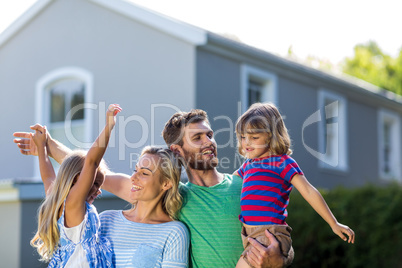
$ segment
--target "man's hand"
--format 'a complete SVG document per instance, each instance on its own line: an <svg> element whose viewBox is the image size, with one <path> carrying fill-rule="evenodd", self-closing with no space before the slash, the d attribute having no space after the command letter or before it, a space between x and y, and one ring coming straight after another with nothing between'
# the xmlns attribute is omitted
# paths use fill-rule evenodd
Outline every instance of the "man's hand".
<svg viewBox="0 0 402 268"><path fill-rule="evenodd" d="M284 267L285 259L281 253L280 246L279 248L279 243L275 237L269 231L265 230L265 234L270 241L270 245L267 247L265 247L252 238L248 238L251 245L250 249L247 254L247 258L250 264L257 268L280 268Z"/></svg>
<svg viewBox="0 0 402 268"><path fill-rule="evenodd" d="M38 150L36 145L33 139L33 133L29 132L16 132L12 135L17 138L13 140L17 145L20 149L20 152L25 155L30 155L37 156L38 154ZM37 131L43 132L43 128L44 127L39 124L30 127L32 130Z"/></svg>

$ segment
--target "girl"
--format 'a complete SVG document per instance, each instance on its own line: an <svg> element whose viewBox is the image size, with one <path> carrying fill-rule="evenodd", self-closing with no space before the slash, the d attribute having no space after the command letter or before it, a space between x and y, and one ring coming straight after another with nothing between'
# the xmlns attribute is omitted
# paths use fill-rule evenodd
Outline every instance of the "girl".
<svg viewBox="0 0 402 268"><path fill-rule="evenodd" d="M100 188L104 180L104 174L98 169L104 154L113 128L115 124L115 115L122 110L118 105L113 104L109 106L106 116L106 125L86 155L82 152L73 152L64 159L56 177L48 156L46 144L47 132L45 127L37 130L33 136L38 152L41 176L45 187L46 198L38 210L38 230L35 236L31 241L31 246L36 247L42 261L50 261L49 267L112 267L112 250L110 242L104 237L99 236L99 230L100 226L98 213L92 203L100 193Z"/></svg>
<svg viewBox="0 0 402 268"><path fill-rule="evenodd" d="M246 238L251 237L267 247L269 243L264 233L266 229L274 234L281 245L281 249L288 265L292 262L294 254L290 235L291 229L285 222L287 215L287 207L292 186L295 186L305 199L330 226L335 234L345 241L354 243L355 234L348 226L338 223L320 193L307 180L296 162L289 156L292 152L290 148L291 144L287 130L279 112L273 104L267 103L255 103L238 119L236 126L236 133L238 140L238 152L247 159L235 173L243 179L243 186L241 196L241 213L239 218L243 225L242 232L243 244L245 249L236 267L251 267L246 258L250 245Z"/></svg>

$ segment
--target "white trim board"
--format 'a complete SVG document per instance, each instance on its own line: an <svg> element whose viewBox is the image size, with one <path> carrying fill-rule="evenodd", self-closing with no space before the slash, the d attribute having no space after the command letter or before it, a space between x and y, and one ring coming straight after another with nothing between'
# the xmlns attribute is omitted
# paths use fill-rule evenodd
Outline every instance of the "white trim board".
<svg viewBox="0 0 402 268"><path fill-rule="evenodd" d="M152 11L140 6L136 5L133 3L121 0L87 0L89 1L120 14L137 21L175 37L179 39L194 45L205 45L207 42L207 31L192 25L174 19L162 14ZM11 24L0 36L0 47L1 47L35 17L54 0L39 0Z"/></svg>
<svg viewBox="0 0 402 268"><path fill-rule="evenodd" d="M16 34L27 24L38 14L51 2L54 0L39 0L36 2L27 10L19 17L7 28L6 28L0 36L0 48L10 39Z"/></svg>
<svg viewBox="0 0 402 268"><path fill-rule="evenodd" d="M202 29L169 17L151 10L145 8L130 2L118 0L110 1L112 0L88 0L99 5L107 8L149 26L178 38L194 45L204 45L207 41L207 32Z"/></svg>

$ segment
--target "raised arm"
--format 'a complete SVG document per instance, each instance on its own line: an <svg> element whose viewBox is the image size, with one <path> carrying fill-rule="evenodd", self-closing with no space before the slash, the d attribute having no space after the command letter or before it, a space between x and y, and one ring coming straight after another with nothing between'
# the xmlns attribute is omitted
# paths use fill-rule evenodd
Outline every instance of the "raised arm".
<svg viewBox="0 0 402 268"><path fill-rule="evenodd" d="M354 243L355 235L353 230L347 226L339 223L338 222L326 203L324 199L317 189L309 183L307 179L302 175L296 174L292 179L292 183L301 194L303 197L313 208L330 226L335 234L337 234L341 239L350 243ZM348 238L345 236L347 234Z"/></svg>
<svg viewBox="0 0 402 268"><path fill-rule="evenodd" d="M131 186L130 176L125 174L118 173L108 172L105 177L105 181L102 188L111 193L128 202L132 203L132 200L130 199L129 190ZM29 155L38 156L38 150L33 140L33 133L27 132L16 132L12 135L15 137L14 142L19 148L21 153L25 155ZM56 160L60 164L67 155L73 151L58 141L52 138L48 132L47 134L47 145L48 155ZM40 124L35 125L30 127L34 131L44 128Z"/></svg>
<svg viewBox="0 0 402 268"><path fill-rule="evenodd" d="M30 133L30 138L36 146L38 156L39 160L39 164L41 177L44 184L45 192L47 196L50 187L56 176L52 165L49 158L46 145L47 135L47 131L46 127L40 127L35 130L35 134Z"/></svg>
<svg viewBox="0 0 402 268"><path fill-rule="evenodd" d="M94 182L96 175L97 169L102 159L107 147L111 133L116 121L115 116L122 109L117 105L113 104L109 106L106 115L106 125L98 137L89 150L86 156L83 168L76 182L70 191L66 201L65 215L65 219L67 226L76 226L84 219L85 213L85 202L89 192Z"/></svg>

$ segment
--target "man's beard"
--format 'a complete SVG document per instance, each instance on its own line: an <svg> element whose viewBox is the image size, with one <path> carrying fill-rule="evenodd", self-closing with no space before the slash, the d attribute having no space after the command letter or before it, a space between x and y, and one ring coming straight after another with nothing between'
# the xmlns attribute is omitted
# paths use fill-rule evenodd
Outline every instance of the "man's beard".
<svg viewBox="0 0 402 268"><path fill-rule="evenodd" d="M202 153L194 153L184 150L184 156L185 166L195 170L205 170L203 171L212 170L218 166L219 161L217 157L215 155L213 158L205 160L206 159L202 159Z"/></svg>

